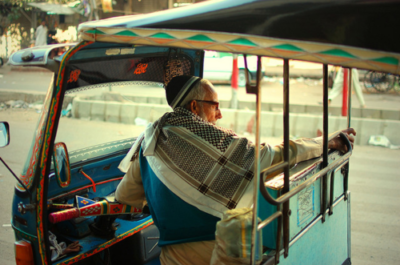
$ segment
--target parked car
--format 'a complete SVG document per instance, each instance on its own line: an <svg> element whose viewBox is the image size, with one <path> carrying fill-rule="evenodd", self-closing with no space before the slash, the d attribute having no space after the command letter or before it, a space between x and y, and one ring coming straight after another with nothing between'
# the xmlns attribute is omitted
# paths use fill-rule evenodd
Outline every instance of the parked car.
<svg viewBox="0 0 400 265"><path fill-rule="evenodd" d="M204 62L204 68L203 77L213 82L217 82L230 83L232 78L233 62L233 57L231 53L220 52L210 51L205 51ZM257 56L247 56L247 61L249 72L249 76L250 80L255 80L257 71ZM238 67L239 69L238 84L240 87L244 87L246 82L245 73L244 60L242 55L238 55ZM264 69L262 73L264 76Z"/></svg>

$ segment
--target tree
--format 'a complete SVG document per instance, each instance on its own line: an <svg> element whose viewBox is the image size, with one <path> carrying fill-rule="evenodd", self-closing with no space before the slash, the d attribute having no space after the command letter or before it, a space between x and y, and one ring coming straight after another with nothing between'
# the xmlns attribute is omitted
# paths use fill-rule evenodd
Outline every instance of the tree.
<svg viewBox="0 0 400 265"><path fill-rule="evenodd" d="M0 36L5 35L9 37L4 39L6 40L5 47L6 47L5 56L8 57L10 52L7 49L9 45L8 40L10 39L18 43L19 48L25 48L29 46L31 38L30 33L30 19L26 12L29 12L33 9L25 4L32 1L30 0L25 1L9 0L0 0ZM20 22L24 22L29 21L28 25ZM24 20L24 16L26 19Z"/></svg>

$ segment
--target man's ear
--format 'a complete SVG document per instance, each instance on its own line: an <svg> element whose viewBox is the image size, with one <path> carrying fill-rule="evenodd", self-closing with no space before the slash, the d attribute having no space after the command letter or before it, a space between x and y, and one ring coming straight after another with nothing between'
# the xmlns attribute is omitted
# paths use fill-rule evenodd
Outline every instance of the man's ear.
<svg viewBox="0 0 400 265"><path fill-rule="evenodd" d="M190 101L189 105L189 109L192 113L197 114L198 110L198 106L196 101L195 100L191 100L193 101Z"/></svg>

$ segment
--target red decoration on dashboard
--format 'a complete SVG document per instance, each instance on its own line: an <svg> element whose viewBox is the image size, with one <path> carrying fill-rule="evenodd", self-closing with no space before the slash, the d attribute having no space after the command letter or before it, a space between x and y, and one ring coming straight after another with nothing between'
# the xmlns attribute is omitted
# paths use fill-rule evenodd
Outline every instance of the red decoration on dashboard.
<svg viewBox="0 0 400 265"><path fill-rule="evenodd" d="M137 66L137 67L134 72L134 74L141 74L145 73L148 66L148 64L146 63L139 63Z"/></svg>
<svg viewBox="0 0 400 265"><path fill-rule="evenodd" d="M74 70L72 71L71 71L69 79L67 82L68 83L77 82L78 79L81 72L80 70Z"/></svg>

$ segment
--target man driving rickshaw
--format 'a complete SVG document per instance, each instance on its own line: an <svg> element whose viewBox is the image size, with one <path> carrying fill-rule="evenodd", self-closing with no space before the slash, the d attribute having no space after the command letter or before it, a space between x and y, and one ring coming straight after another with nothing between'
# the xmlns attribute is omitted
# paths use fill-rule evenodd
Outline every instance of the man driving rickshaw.
<svg viewBox="0 0 400 265"><path fill-rule="evenodd" d="M352 153L355 131L351 126L351 113L339 123L345 130L330 134L328 111L328 65L333 65L399 74L400 51L387 24L398 25L399 1L266 1L250 0L236 1L223 0L205 2L187 7L140 16L128 16L84 23L79 26L80 41L59 57L50 58L50 53L60 45L18 51L10 57L10 64L44 67L54 72L54 78L45 99L28 157L15 189L12 212L17 264L65 264L98 262L118 264L170 264L187 262L208 264L214 248L244 264L351 264L351 231L349 177L349 159ZM323 64L323 105L320 123L323 127L322 137L290 140L289 93L290 63L294 59ZM223 109L213 85L203 78L204 50L243 54L244 66L248 68L246 55L257 55L257 79L246 83L246 92L255 96L254 111ZM261 143L261 126L263 119L261 96L261 57L283 58L283 112L274 114L274 123L283 125L277 137L283 136L283 144L274 147ZM250 114L255 124L255 143L215 124L227 113L236 128L243 126L237 117ZM69 253L52 261L49 238L50 232L67 245L78 240L82 247L78 253ZM219 228L234 219L238 238L225 240ZM129 138L123 133L104 135L101 127L119 128L121 124L129 128ZM69 104L72 119L61 116ZM150 100L140 96L143 91L156 95ZM10 126L2 121L2 131L8 136ZM233 241L236 245L234 250L224 243ZM380 31L365 31L369 26L377 27ZM68 133L67 127L74 128L74 134ZM3 146L8 144L10 137L5 137ZM246 214L231 214L242 209ZM142 209L146 198L149 208Z"/></svg>
<svg viewBox="0 0 400 265"><path fill-rule="evenodd" d="M252 169L254 162L254 144L244 138L240 138L232 131L215 126L216 121L222 118L221 111L218 107L218 96L212 84L207 80L192 76L176 76L166 86L167 100L173 111L164 115L153 124L150 124L126 157L126 162L121 166L121 170L127 172L117 188L115 196L119 202L141 209L147 200L154 221L160 232L159 245L162 249L160 258L161 264L210 264L215 242L215 227L225 211L241 207L251 207L252 203L251 189L247 189L254 175ZM290 160L293 165L322 155L322 137L315 139L304 138L290 141ZM260 167L265 168L283 161L283 145L272 147L265 143L261 150ZM347 151L347 145L337 136L328 142L329 148ZM344 131L351 142L354 143L355 130L351 128ZM232 195L226 195L230 189L231 194L240 193L243 194L235 202ZM202 176L205 178L197 186L189 185ZM224 203L218 196L223 197L229 203ZM239 170L247 173L238 174ZM213 261L218 265L221 261ZM246 174L252 174L249 179ZM200 168L195 172L193 168Z"/></svg>

